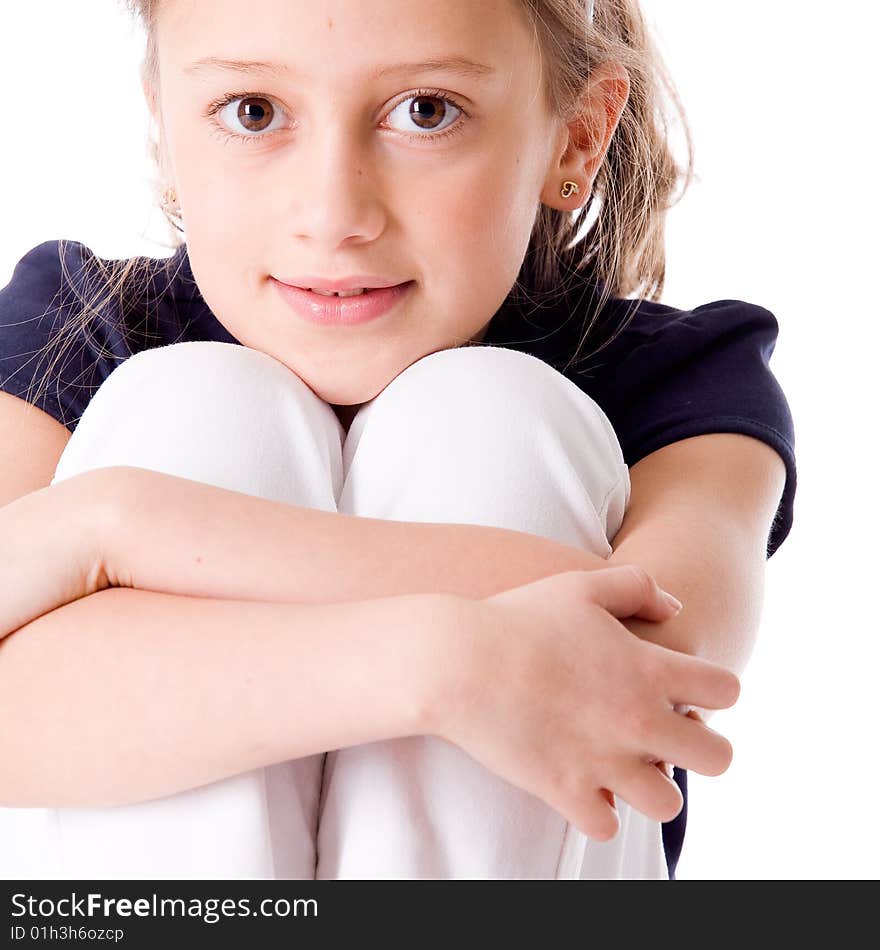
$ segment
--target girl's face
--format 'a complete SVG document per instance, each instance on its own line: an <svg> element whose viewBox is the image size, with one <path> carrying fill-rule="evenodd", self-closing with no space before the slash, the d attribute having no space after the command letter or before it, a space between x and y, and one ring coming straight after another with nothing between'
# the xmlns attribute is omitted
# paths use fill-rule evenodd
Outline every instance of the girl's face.
<svg viewBox="0 0 880 950"><path fill-rule="evenodd" d="M144 90L160 126L167 181L177 189L193 273L210 309L238 340L278 359L295 372L327 403L351 406L371 400L408 366L429 353L479 340L517 278L541 199L558 197L568 130L545 107L539 51L518 0L248 0L166 0L158 25L160 85L157 102ZM416 282L396 308L377 320L354 326L318 326L298 317L279 296L273 278L313 275L330 278L360 274L382 275L389 283ZM193 65L207 57L275 63L278 73ZM442 67L456 57L482 64L480 73ZM208 117L209 106L226 96L232 100ZM436 66L403 65L436 61Z"/></svg>

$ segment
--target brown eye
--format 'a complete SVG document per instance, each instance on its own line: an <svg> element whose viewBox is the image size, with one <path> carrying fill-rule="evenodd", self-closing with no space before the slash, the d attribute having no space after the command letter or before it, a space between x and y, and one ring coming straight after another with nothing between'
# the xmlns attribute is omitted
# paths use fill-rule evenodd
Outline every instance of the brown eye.
<svg viewBox="0 0 880 950"><path fill-rule="evenodd" d="M420 132L432 132L449 128L463 111L450 97L419 92L411 95L399 103L389 114L389 120L402 114L404 125L398 130L412 134ZM414 137L433 138L437 136L415 136Z"/></svg>
<svg viewBox="0 0 880 950"><path fill-rule="evenodd" d="M278 131L269 127L285 112L277 108L269 98L260 95L244 93L230 93L209 105L205 115L211 119L212 133L223 140L258 144L271 137L267 132ZM460 132L469 115L454 99L438 90L417 90L403 100L389 113L389 117L405 110L408 127L398 130L409 134L410 139L420 139L428 143L439 143Z"/></svg>
<svg viewBox="0 0 880 950"><path fill-rule="evenodd" d="M262 132L268 127L274 115L274 108L268 100L260 97L248 97L240 99L237 111L237 118L248 131L255 132Z"/></svg>
<svg viewBox="0 0 880 950"><path fill-rule="evenodd" d="M432 130L438 126L446 112L445 106L441 104L445 101L438 97L428 96L417 96L410 100L411 105L409 111L410 117L418 121L419 127Z"/></svg>
<svg viewBox="0 0 880 950"><path fill-rule="evenodd" d="M225 141L232 140L258 143L270 137L270 134L262 134L280 114L270 100L263 96L239 93L241 94L228 94L208 107L206 115L212 119L212 132Z"/></svg>

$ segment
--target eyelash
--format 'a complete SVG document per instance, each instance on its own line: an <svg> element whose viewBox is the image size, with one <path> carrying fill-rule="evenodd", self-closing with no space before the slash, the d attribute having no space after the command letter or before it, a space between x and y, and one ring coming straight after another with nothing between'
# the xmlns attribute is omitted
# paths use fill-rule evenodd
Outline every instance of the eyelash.
<svg viewBox="0 0 880 950"><path fill-rule="evenodd" d="M211 118L215 133L224 141L237 140L247 143L262 142L271 137L266 135L244 135L232 132L213 118L228 104L239 99L248 98L263 98L269 101L273 101L272 97L257 93L247 92L236 92L226 94L208 105L205 116ZM436 89L420 89L409 94L395 104L391 111L407 100L422 97L437 98L452 104L462 114L457 118L466 120L470 118L469 114L453 97ZM447 129L439 133L422 135L411 133L403 133L407 137L436 144L461 132L464 122L458 121Z"/></svg>

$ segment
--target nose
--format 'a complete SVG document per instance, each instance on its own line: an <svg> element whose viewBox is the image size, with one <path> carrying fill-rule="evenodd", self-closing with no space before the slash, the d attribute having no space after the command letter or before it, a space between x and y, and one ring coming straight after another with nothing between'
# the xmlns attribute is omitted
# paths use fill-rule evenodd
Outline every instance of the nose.
<svg viewBox="0 0 880 950"><path fill-rule="evenodd" d="M336 123L315 134L303 150L309 156L300 165L295 191L297 197L293 212L294 237L330 248L349 242L359 243L374 240L385 226L386 213L368 143L360 140L357 132Z"/></svg>

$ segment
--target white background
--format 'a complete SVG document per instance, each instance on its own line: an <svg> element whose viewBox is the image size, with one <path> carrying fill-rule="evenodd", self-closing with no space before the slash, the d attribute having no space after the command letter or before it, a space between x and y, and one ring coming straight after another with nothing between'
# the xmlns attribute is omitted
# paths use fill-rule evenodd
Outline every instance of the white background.
<svg viewBox="0 0 880 950"><path fill-rule="evenodd" d="M781 330L771 365L785 392L795 420L798 480L793 531L768 564L763 624L737 706L716 715L712 724L735 744L734 762L722 777L691 775L689 819L679 878L877 878L880 834L875 703L878 669L876 452L878 308L870 277L877 274L877 117L875 59L878 22L875 5L867 2L706 2L702 0L643 0L682 99L695 137L698 181L669 215L667 284L663 302L685 309L725 297L755 302L775 312ZM145 139L148 115L137 78L143 39L112 0L82 4L59 0L34 0L0 7L3 223L0 239L0 287L9 282L16 261L38 242L63 237L81 241L106 258L168 253L159 213L150 206Z"/></svg>

